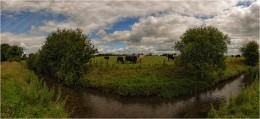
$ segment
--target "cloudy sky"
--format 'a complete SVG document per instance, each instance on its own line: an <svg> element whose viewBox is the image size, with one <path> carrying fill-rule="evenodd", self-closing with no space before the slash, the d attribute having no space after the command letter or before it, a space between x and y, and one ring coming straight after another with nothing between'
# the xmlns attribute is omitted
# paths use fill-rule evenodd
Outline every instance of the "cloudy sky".
<svg viewBox="0 0 260 119"><path fill-rule="evenodd" d="M228 52L230 54L239 54L239 47L249 40L259 40L259 9L260 3L256 0L172 0L174 1L166 0L152 0L154 1L129 0L125 1L121 0L114 1L94 0L93 1L87 0L43 0L39 1L25 0L1 0L1 43L15 44L24 48L26 53L36 52L44 43L47 36L58 28L78 28L82 29L84 33L89 35L93 43L98 49L100 53L150 53L157 54L174 52L173 48L174 42L178 41L181 34L183 34L186 30L195 26L210 25L214 26L231 37L231 43Z"/></svg>

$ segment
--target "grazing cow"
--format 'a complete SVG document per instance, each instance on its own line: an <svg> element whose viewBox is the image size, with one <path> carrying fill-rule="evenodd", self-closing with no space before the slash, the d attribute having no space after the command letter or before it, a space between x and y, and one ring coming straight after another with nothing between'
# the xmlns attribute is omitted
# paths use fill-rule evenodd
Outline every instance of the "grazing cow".
<svg viewBox="0 0 260 119"><path fill-rule="evenodd" d="M142 54L139 54L138 57L140 64L141 65L144 58L143 52Z"/></svg>
<svg viewBox="0 0 260 119"><path fill-rule="evenodd" d="M106 60L109 60L109 56L104 56L105 61Z"/></svg>
<svg viewBox="0 0 260 119"><path fill-rule="evenodd" d="M131 55L127 55L125 58L126 63L128 61L131 63L136 63L137 61L137 56L133 55L129 56Z"/></svg>
<svg viewBox="0 0 260 119"><path fill-rule="evenodd" d="M168 56L167 54L168 60L169 62L170 58L172 60L174 60L174 56L169 54Z"/></svg>
<svg viewBox="0 0 260 119"><path fill-rule="evenodd" d="M118 62L124 63L123 57L119 56L117 57L117 61L115 62L120 63Z"/></svg>
<svg viewBox="0 0 260 119"><path fill-rule="evenodd" d="M240 58L240 55L236 55L236 58Z"/></svg>

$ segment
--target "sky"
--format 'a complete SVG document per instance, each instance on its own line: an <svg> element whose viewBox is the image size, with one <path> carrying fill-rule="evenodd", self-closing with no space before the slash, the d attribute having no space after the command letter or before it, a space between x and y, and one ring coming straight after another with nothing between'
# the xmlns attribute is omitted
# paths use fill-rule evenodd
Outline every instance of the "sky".
<svg viewBox="0 0 260 119"><path fill-rule="evenodd" d="M240 54L239 49L242 45L251 40L259 41L259 11L260 1L254 0L160 0L154 0L150 1L146 0L88 0L26 0L1 0L1 43L6 43L23 47L26 54L37 52L45 42L48 35L52 32L58 29L70 28L74 29L78 28L82 29L84 34L88 34L94 46L98 49L99 53L108 53L123 54L142 53L146 54L150 53L154 54L171 53L175 52L173 48L175 42L180 40L180 37L187 29L200 26L212 26L216 27L225 34L228 34L231 38L231 42L228 46L228 54Z"/></svg>

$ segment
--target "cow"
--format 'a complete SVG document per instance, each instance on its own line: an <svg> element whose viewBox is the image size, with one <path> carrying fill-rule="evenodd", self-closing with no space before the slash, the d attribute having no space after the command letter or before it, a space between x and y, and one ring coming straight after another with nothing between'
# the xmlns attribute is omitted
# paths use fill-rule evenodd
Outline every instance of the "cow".
<svg viewBox="0 0 260 119"><path fill-rule="evenodd" d="M172 60L174 60L174 56L169 54L168 56L167 54L168 60L169 62L170 58Z"/></svg>
<svg viewBox="0 0 260 119"><path fill-rule="evenodd" d="M240 55L236 55L236 58L240 58Z"/></svg>
<svg viewBox="0 0 260 119"><path fill-rule="evenodd" d="M106 60L109 60L109 56L104 56L105 61Z"/></svg>
<svg viewBox="0 0 260 119"><path fill-rule="evenodd" d="M136 63L137 61L137 56L133 55L127 55L125 58L125 62L129 61L131 63Z"/></svg>
<svg viewBox="0 0 260 119"><path fill-rule="evenodd" d="M138 57L140 64L141 65L144 58L143 52L142 54L138 54Z"/></svg>
<svg viewBox="0 0 260 119"><path fill-rule="evenodd" d="M117 57L117 61L115 62L120 63L118 62L124 63L124 61L123 57L119 56Z"/></svg>

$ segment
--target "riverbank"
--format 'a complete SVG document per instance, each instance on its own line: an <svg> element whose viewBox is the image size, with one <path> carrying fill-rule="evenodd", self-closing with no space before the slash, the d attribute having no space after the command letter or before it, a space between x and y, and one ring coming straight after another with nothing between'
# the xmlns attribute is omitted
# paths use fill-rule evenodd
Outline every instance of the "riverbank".
<svg viewBox="0 0 260 119"><path fill-rule="evenodd" d="M55 95L54 90L50 90L46 85L41 82L35 74L27 69L24 63L16 62L1 62L1 118L51 118L49 117L56 118L64 118L69 116L65 109L65 100L60 98L60 94Z"/></svg>
<svg viewBox="0 0 260 119"><path fill-rule="evenodd" d="M249 86L243 89L239 95L231 98L229 104L225 104L223 103L218 107L211 107L211 109L208 114L208 117L211 118L259 118L259 70L257 67L258 72L256 75L255 80L252 85Z"/></svg>
<svg viewBox="0 0 260 119"><path fill-rule="evenodd" d="M166 98L176 97L182 95L190 95L207 89L213 86L214 83L212 84L205 80L193 80L193 77L185 75L184 71L181 67L177 67L173 65L168 64L152 65L154 66L148 65L144 65L141 67L138 65L125 64L128 65L124 67L121 65L119 66L115 65L100 66L96 67L93 66L85 76L82 82L83 86L91 88L99 89L106 92L110 92L120 96L158 96ZM215 84L224 80L230 79L241 74L249 71L251 67L247 66L243 64L243 58L238 58L228 57L226 60L227 68L222 74L216 73L214 80Z"/></svg>

